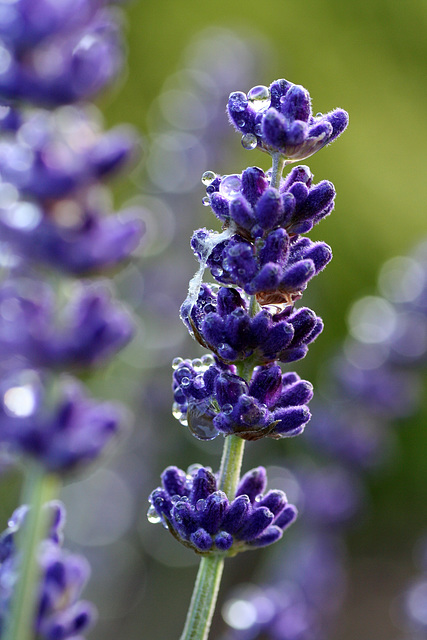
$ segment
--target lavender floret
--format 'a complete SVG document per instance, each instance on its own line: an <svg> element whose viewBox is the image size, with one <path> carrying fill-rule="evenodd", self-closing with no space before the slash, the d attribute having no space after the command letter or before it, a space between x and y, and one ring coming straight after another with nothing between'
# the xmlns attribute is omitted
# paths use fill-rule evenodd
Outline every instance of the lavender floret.
<svg viewBox="0 0 427 640"><path fill-rule="evenodd" d="M296 508L287 502L286 495L281 491L269 491L263 496L267 482L265 468L259 467L243 476L238 486L235 499L229 501L226 495L218 489L217 479L209 468L195 466L186 474L176 467L168 467L162 474L162 486L153 491L149 499L150 503L149 517L154 518L156 513L158 518L180 542L201 555L216 553L231 556L241 551L271 544L280 538L285 530L296 518ZM201 498L201 485L203 489Z"/></svg>
<svg viewBox="0 0 427 640"><path fill-rule="evenodd" d="M197 372L193 365L193 361L185 360L174 370L174 413L182 422L186 421L193 435L202 439L211 439L220 433L227 435L235 435L247 440L255 440L267 436L275 439L297 435L302 432L311 416L307 406L313 395L312 385L294 373L282 373L279 366L275 364L256 367L249 383L237 375L234 365L226 366L218 363L202 369L197 365ZM209 437L204 437L200 424L206 429L210 424ZM194 413L194 407L201 407L198 413Z"/></svg>
<svg viewBox="0 0 427 640"><path fill-rule="evenodd" d="M316 224L333 210L334 205L335 191L332 183L324 180L316 185L312 183L312 175L308 167L302 165L294 168L286 178L282 178L279 189L269 186L269 176L257 167L249 167L241 175L217 176L206 188L210 206L217 217L226 224L234 224L237 233L248 240L254 241L275 228L282 227L290 234L307 233Z"/></svg>
<svg viewBox="0 0 427 640"><path fill-rule="evenodd" d="M247 150L257 147L272 154L280 153L290 162L304 160L337 138L346 129L348 122L348 113L340 108L325 114L312 115L310 94L303 87L284 80L277 80L268 87L261 86L253 87L247 95L241 92L230 93L228 104L228 113L233 126L243 134L242 143Z"/></svg>
<svg viewBox="0 0 427 640"><path fill-rule="evenodd" d="M254 365L265 364L277 360L284 363L292 362L303 358L308 350L308 345L319 335L323 328L323 322L309 309L304 307L296 310L290 305L283 308L265 307L254 316L249 313L247 297L236 289L221 287L216 295L209 285L204 284L201 288L196 302L189 312L184 308L181 315L182 319L201 345L207 348L223 361L229 364L250 358Z"/></svg>

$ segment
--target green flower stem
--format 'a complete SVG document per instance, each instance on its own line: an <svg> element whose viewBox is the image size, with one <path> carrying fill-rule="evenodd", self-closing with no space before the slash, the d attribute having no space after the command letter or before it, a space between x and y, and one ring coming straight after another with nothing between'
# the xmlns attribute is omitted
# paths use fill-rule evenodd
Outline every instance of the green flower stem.
<svg viewBox="0 0 427 640"><path fill-rule="evenodd" d="M272 159L273 161L271 178L270 182L270 186L279 189L284 167L285 167L286 163L286 157L282 154L277 152L272 154Z"/></svg>
<svg viewBox="0 0 427 640"><path fill-rule="evenodd" d="M224 558L220 555L213 555L202 558L200 564L191 602L184 629L180 640L207 640L215 607L221 579L224 563Z"/></svg>
<svg viewBox="0 0 427 640"><path fill-rule="evenodd" d="M240 477L240 473L244 451L245 440L233 435L224 437L224 445L220 469L218 489L226 493L230 502L235 498L235 494Z"/></svg>
<svg viewBox="0 0 427 640"><path fill-rule="evenodd" d="M20 568L12 602L10 616L3 640L32 640L34 636L34 620L36 604L38 572L37 554L39 542L44 538L48 525L48 510L42 508L45 503L57 497L60 485L60 478L54 474L47 474L41 466L33 463L27 466L23 489L23 503L31 507L27 515L24 526L19 530L17 545L21 557Z"/></svg>

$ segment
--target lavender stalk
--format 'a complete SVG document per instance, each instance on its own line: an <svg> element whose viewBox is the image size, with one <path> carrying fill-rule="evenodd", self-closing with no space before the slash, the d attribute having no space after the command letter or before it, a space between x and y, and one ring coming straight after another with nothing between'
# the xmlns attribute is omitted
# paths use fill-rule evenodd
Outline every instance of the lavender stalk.
<svg viewBox="0 0 427 640"><path fill-rule="evenodd" d="M309 281L323 269L333 256L329 246L302 236L333 209L335 192L332 183L324 181L314 186L308 166L296 166L284 180L282 173L286 164L307 158L340 135L347 125L348 115L340 108L325 115L312 116L309 94L304 88L279 79L269 87L256 86L247 93L235 92L229 96L228 111L231 122L243 135L241 144L247 149L259 148L273 156L273 168L266 174L258 167L250 167L240 174L221 176L209 170L201 177L207 193L205 200L224 227L221 234L201 228L194 233L191 244L201 266L190 284L188 296L181 308L181 316L192 336L213 354L194 360L175 359L173 365L174 415L199 439L210 440L222 434L225 440L220 472L215 475L210 468L192 464L186 472L171 465L162 473L162 484L150 496L149 521L162 523L183 544L203 556L184 631L181 640L207 640L224 559L241 551L269 545L280 539L284 531L296 518L296 510L282 491L266 490L267 479L264 467L253 469L240 478L244 441L268 437L277 439L299 435L311 417L307 405L313 394L312 385L292 372L283 373L279 363L289 363L305 357L309 345L323 329L322 321L309 308L295 308ZM207 268L218 284L202 281Z"/></svg>

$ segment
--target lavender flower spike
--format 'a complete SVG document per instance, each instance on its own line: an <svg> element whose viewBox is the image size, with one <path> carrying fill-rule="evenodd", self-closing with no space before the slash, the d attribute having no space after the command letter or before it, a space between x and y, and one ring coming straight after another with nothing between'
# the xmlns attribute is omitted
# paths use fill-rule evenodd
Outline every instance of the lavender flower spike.
<svg viewBox="0 0 427 640"><path fill-rule="evenodd" d="M344 131L348 124L348 113L341 109L336 109L324 115L320 113L314 116L311 109L311 100L308 91L302 86L281 79L272 83L270 87L260 86L253 87L248 93L236 92L229 95L228 110L231 123L243 134L242 143L245 148L250 149L257 147L271 154L280 153L290 162L306 159L334 140Z"/></svg>
<svg viewBox="0 0 427 640"><path fill-rule="evenodd" d="M282 491L271 490L264 494L267 483L266 471L262 466L252 470L243 476L237 488L236 497L230 502L224 492L218 490L217 479L210 469L198 465L194 465L186 472L176 467L168 467L162 474L162 486L153 491L149 499L151 504L148 515L151 521L161 521L180 542L201 555L220 554L232 556L241 551L272 544L282 536L283 532L296 519L296 510L294 506L287 503L286 495Z"/></svg>
<svg viewBox="0 0 427 640"><path fill-rule="evenodd" d="M96 616L95 607L90 603L78 599L90 573L90 568L84 557L69 553L61 548L62 540L62 530L65 519L65 511L61 503L51 502L44 506L52 512L50 529L45 540L38 547L38 563L41 574L35 615L33 622L33 633L41 640L83 640L81 633L87 631L93 623ZM18 531L25 526L28 508L24 506L16 510L9 521L9 527L0 536L0 634L2 634L16 583L16 578L20 568L20 558L16 548L15 539Z"/></svg>

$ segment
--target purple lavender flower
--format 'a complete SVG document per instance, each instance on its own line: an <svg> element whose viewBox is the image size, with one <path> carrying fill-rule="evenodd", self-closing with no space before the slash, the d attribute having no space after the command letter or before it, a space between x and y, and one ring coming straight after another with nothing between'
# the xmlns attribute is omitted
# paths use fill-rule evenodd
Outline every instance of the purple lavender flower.
<svg viewBox="0 0 427 640"><path fill-rule="evenodd" d="M34 622L34 633L42 640L75 640L92 625L95 617L95 610L92 604L78 599L90 573L90 568L84 557L69 553L61 548L63 534L62 530L65 519L65 511L60 502L53 502L44 506L52 512L50 529L45 540L39 545L38 560L41 575ZM4 629L5 623L19 570L20 560L16 547L15 539L18 531L24 527L28 508L24 506L16 510L9 521L9 527L0 535L0 634Z"/></svg>
<svg viewBox="0 0 427 640"><path fill-rule="evenodd" d="M344 131L348 123L348 115L343 109L336 109L326 114L312 115L310 94L303 87L281 79L272 83L269 88L261 85L252 88L247 95L242 92L231 92L228 103L228 111L231 122L243 135L242 143L245 148L250 149L257 147L269 153L280 153L290 162L299 161L309 157L334 140Z"/></svg>
<svg viewBox="0 0 427 640"><path fill-rule="evenodd" d="M100 133L100 125L89 113L80 108L67 106L57 110L52 114L42 110L38 110L23 118L20 126L14 135L4 136L0 144L0 171L3 181L12 185L20 192L21 196L34 198L43 203L47 200L63 198L116 173L132 160L136 156L135 146L136 134L131 128L123 126L117 127L105 133ZM9 198L13 202L12 193Z"/></svg>
<svg viewBox="0 0 427 640"><path fill-rule="evenodd" d="M309 309L304 307L297 310L289 305L282 309L265 307L254 316L249 314L247 297L236 289L222 287L215 293L216 285L202 284L196 302L189 310L185 304L181 307L181 316L187 327L194 335L200 344L210 350L224 362L229 363L250 359L254 365L265 364L278 360L285 363L293 362L304 357L308 350L308 345L319 335L323 328L323 322Z"/></svg>
<svg viewBox="0 0 427 640"><path fill-rule="evenodd" d="M286 178L282 178L280 189L270 187L269 176L257 167L250 167L240 175L217 176L212 172L205 172L201 181L208 186L206 190L208 201L215 215L226 224L234 226L238 234L247 239L253 241L259 237L264 237L270 231L279 227L285 228L289 234L307 233L318 222L332 211L334 204L335 192L333 184L325 180L316 185L312 184L312 175L308 167L302 165L293 169Z"/></svg>
<svg viewBox="0 0 427 640"><path fill-rule="evenodd" d="M132 338L133 326L129 315L111 300L111 293L107 287L97 284L83 286L68 306L63 310L59 324L54 309L54 293L49 286L28 278L12 280L0 286L0 303L2 310L0 317L0 348L3 358L18 356L24 357L30 365L37 367L65 368L93 366L110 357Z"/></svg>
<svg viewBox="0 0 427 640"><path fill-rule="evenodd" d="M57 7L43 0L21 1L2 11L0 30L2 41L2 57L4 62L0 76L0 96L5 100L19 100L50 107L86 99L94 95L116 76L122 65L123 53L116 16L94 0L79 0L77 5L66 2ZM38 18L43 15L43 22Z"/></svg>
<svg viewBox="0 0 427 640"><path fill-rule="evenodd" d="M107 447L120 429L124 417L122 409L111 403L94 401L84 394L82 386L71 378L60 380L57 403L51 406L42 387L42 381L38 373L30 369L15 369L10 370L8 375L3 375L0 384L0 440L10 446L12 451L35 458L50 472L67 473L96 459Z"/></svg>
<svg viewBox="0 0 427 640"><path fill-rule="evenodd" d="M268 233L264 239L259 239L253 244L237 234L216 244L208 256L207 262L212 274L220 283L238 286L250 295L256 295L259 304L291 304L301 296L309 281L322 270L332 258L332 251L325 242L313 242L308 238L288 235L285 229L279 228ZM194 252L199 259L206 254L206 248L210 246L211 236L204 228L194 233L191 243Z"/></svg>
<svg viewBox="0 0 427 640"><path fill-rule="evenodd" d="M162 474L162 486L153 491L149 499L151 505L148 516L151 520L162 522L178 540L200 554L222 553L229 556L245 550L268 545L280 539L284 530L296 519L296 510L294 506L287 503L286 495L281 491L271 490L264 494L267 483L266 471L262 466L250 471L243 476L238 486L235 498L230 502L223 491L218 490L217 479L210 469L195 464L186 472L174 467L168 467Z"/></svg>
<svg viewBox="0 0 427 640"><path fill-rule="evenodd" d="M313 394L312 385L294 373L282 373L280 367L275 364L255 367L251 380L247 382L237 374L235 366L222 364L218 359L214 365L201 364L199 359L195 361L185 360L177 364L174 374L174 402L173 412L180 421L186 423L193 434L200 439L212 439L220 432L227 436L233 434L247 440L255 440L267 436L275 439L297 435L303 431L305 425L311 417L307 405Z"/></svg>

